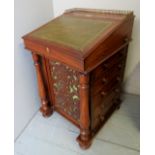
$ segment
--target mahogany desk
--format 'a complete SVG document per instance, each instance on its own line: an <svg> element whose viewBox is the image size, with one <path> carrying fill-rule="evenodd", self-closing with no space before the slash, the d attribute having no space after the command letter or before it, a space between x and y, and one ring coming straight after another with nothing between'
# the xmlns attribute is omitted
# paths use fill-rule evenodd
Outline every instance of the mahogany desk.
<svg viewBox="0 0 155 155"><path fill-rule="evenodd" d="M125 66L129 41L130 41L134 17L133 12L127 11L115 11L84 9L70 9L60 16L51 21L23 37L25 46L25 48L31 51L36 69L39 93L41 100L41 106L40 110L45 117L51 115L54 110L58 112L81 129L77 140L82 148L85 149L89 147L93 137L117 107L119 109L120 103L121 87Z"/></svg>

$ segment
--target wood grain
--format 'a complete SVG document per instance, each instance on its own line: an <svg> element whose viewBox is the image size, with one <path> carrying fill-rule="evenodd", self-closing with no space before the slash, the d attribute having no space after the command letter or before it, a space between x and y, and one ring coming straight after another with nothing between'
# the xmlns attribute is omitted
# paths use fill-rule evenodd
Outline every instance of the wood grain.
<svg viewBox="0 0 155 155"><path fill-rule="evenodd" d="M80 129L80 133L77 140L82 149L87 149L91 144L93 138L99 130L113 113L115 109L119 109L121 102L122 79L123 79L126 61L129 42L131 41L131 37L134 17L133 12L123 11L115 11L84 9L73 9L66 12L59 17L26 35L23 37L25 48L31 51L35 65L38 82L39 95L41 99L41 106L40 110L44 116L50 116L53 111L57 111L63 116L70 121ZM113 23L96 37L91 34L90 30L86 32L86 27L82 24L74 26L75 21L80 22L80 18L84 24L86 19L90 25L92 21L93 28L96 22L102 21L102 23L108 22ZM60 34L55 39L54 35L46 38L49 34L46 33L49 32L56 33L52 30L57 30L53 23L59 20L59 30L55 35ZM79 36L82 36L87 33L88 40L93 38L96 38L84 46L82 40ZM96 24L96 30L101 29L97 26L101 24ZM66 43L68 44L61 43L62 39ZM68 43L74 43L71 47ZM78 44L82 49L76 47ZM45 38L39 37L42 36L46 36ZM32 35L35 33L40 35ZM49 39L53 37L52 41ZM67 38L69 33L70 37ZM85 27L77 27L79 26L83 26ZM46 26L48 29L46 32ZM60 40L55 42L54 40Z"/></svg>

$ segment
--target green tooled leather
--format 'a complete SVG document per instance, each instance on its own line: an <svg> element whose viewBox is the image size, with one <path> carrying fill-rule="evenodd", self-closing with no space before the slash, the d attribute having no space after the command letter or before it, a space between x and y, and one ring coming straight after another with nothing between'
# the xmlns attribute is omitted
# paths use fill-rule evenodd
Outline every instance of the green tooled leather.
<svg viewBox="0 0 155 155"><path fill-rule="evenodd" d="M107 29L112 23L108 21L106 21L99 19L91 19L79 17L75 17L67 16L64 15L50 22L46 25L35 31L30 34L32 36L41 39L58 43L64 45L66 45L73 48L81 51L87 46L91 43Z"/></svg>

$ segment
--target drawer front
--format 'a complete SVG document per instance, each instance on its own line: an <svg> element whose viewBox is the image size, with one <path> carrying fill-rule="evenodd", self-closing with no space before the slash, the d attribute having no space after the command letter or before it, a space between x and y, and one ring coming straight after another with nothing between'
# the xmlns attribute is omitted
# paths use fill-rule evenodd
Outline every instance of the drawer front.
<svg viewBox="0 0 155 155"><path fill-rule="evenodd" d="M113 91L106 96L107 97L103 99L103 97L100 101L100 103L97 107L93 107L92 112L92 117L91 128L92 130L96 130L102 123L105 120L106 114L111 107L116 101L119 96L119 95L115 90ZM118 90L120 90L120 87L117 87Z"/></svg>
<svg viewBox="0 0 155 155"><path fill-rule="evenodd" d="M123 61L125 56L126 56L126 51L125 53L123 49L119 51L119 52L112 56L104 62L104 66L105 70L108 70L112 68L113 66L121 64L119 63Z"/></svg>
<svg viewBox="0 0 155 155"><path fill-rule="evenodd" d="M91 98L91 114L92 120L91 125L92 123L92 129L94 129L104 120L104 116L108 111L109 109L113 104L117 97L118 98L119 98L121 90L121 84L123 77L124 68L125 66L126 54L125 50L122 50L104 62L93 71L91 72L90 76L91 84L90 82L91 90L90 88Z"/></svg>
<svg viewBox="0 0 155 155"><path fill-rule="evenodd" d="M116 84L114 82L114 84L113 88L112 88L108 90L106 88L104 89L105 88L100 89L100 91L96 94L92 94L91 99L92 108L94 109L99 106L101 105L104 100L105 99L106 99L111 92L115 92L116 94L119 93L120 93L120 89L117 88L121 85L120 83Z"/></svg>
<svg viewBox="0 0 155 155"><path fill-rule="evenodd" d="M91 94L94 95L98 94L99 93L103 92L107 93L112 89L118 84L121 82L122 76L121 77L122 70L116 67L115 68L100 75L101 76L96 79L97 80L92 79L91 88Z"/></svg>
<svg viewBox="0 0 155 155"><path fill-rule="evenodd" d="M120 51L108 59L96 68L96 69L92 71L92 78L94 81L98 80L99 77L106 73L108 73L108 70L112 75L111 70L118 68L116 69L120 69L122 65L126 55L126 51L125 53L124 50L122 50Z"/></svg>
<svg viewBox="0 0 155 155"><path fill-rule="evenodd" d="M121 83L123 76L124 67L125 59L125 54L122 53L122 50L121 52L115 55L111 58L106 61L99 66L93 71L91 73L91 96L95 96L96 94L100 94L102 93L104 95L108 94L117 84ZM96 104L96 103L97 102L93 103ZM106 63L106 68L105 66Z"/></svg>

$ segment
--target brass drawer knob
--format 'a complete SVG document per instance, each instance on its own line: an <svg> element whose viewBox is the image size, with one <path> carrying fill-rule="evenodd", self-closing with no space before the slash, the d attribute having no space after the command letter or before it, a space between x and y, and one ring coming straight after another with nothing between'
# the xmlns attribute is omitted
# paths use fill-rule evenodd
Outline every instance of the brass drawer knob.
<svg viewBox="0 0 155 155"><path fill-rule="evenodd" d="M46 48L46 52L49 53L50 51L50 50L47 46Z"/></svg>
<svg viewBox="0 0 155 155"><path fill-rule="evenodd" d="M121 64L119 64L118 67L120 69L124 66Z"/></svg>
<svg viewBox="0 0 155 155"><path fill-rule="evenodd" d="M129 38L126 37L124 40L125 43L128 43L130 41Z"/></svg>
<svg viewBox="0 0 155 155"><path fill-rule="evenodd" d="M102 96L106 96L107 94L107 92L103 91L101 93Z"/></svg>
<svg viewBox="0 0 155 155"><path fill-rule="evenodd" d="M103 121L105 120L105 117L102 115L100 115L100 120Z"/></svg>
<svg viewBox="0 0 155 155"><path fill-rule="evenodd" d="M110 67L109 66L108 63L104 63L103 67L106 68Z"/></svg>
<svg viewBox="0 0 155 155"><path fill-rule="evenodd" d="M119 76L117 76L116 79L119 83L121 81L121 77Z"/></svg>
<svg viewBox="0 0 155 155"><path fill-rule="evenodd" d="M117 87L115 90L116 93L119 93L120 91L119 87L118 89Z"/></svg>
<svg viewBox="0 0 155 155"><path fill-rule="evenodd" d="M103 78L102 81L103 83L107 83L109 81L105 78Z"/></svg>

